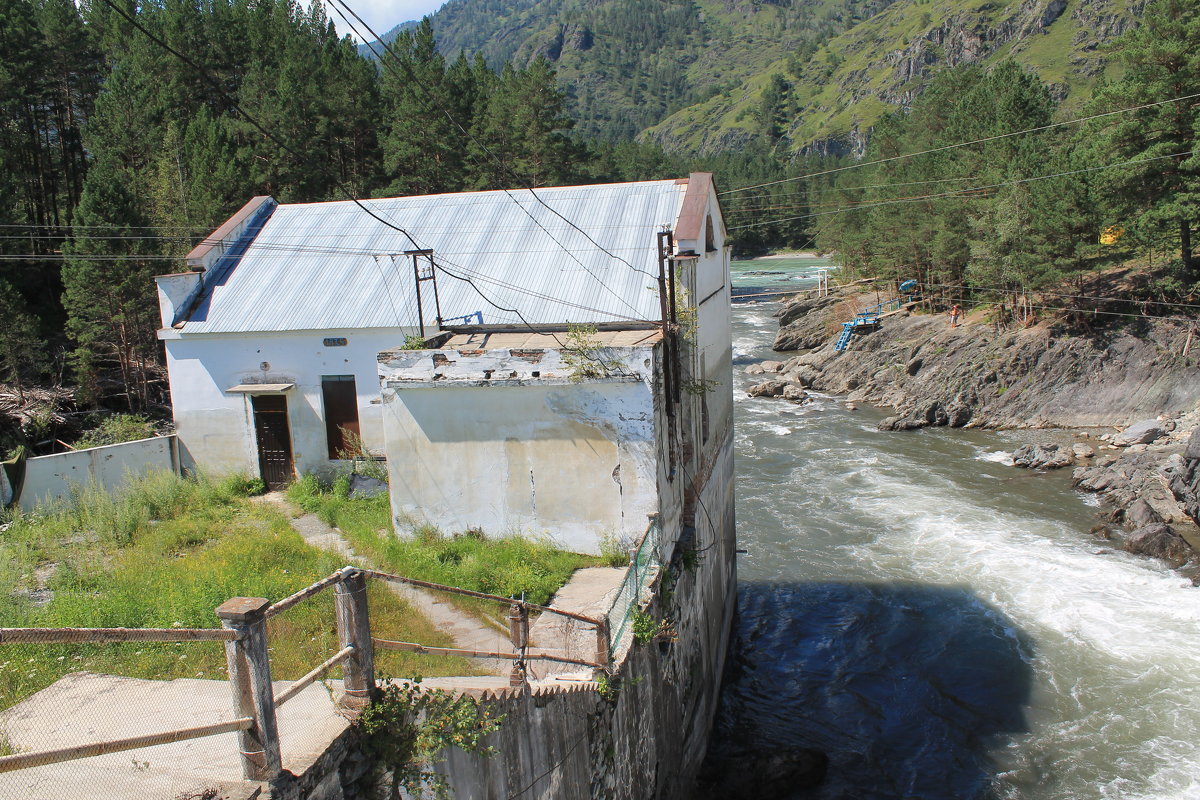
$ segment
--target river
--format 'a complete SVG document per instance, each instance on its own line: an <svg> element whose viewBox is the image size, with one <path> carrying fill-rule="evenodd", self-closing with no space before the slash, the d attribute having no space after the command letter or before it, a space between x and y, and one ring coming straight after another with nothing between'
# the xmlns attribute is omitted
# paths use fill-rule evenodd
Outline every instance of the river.
<svg viewBox="0 0 1200 800"><path fill-rule="evenodd" d="M1154 560L1109 551L1087 531L1095 523L1092 499L1071 490L1067 473L1036 475L1002 464L1002 453L1032 438L1028 433L937 430L882 434L874 428L884 412L867 408L851 412L838 397L820 396L802 407L746 396L745 365L772 356L777 302L747 302L734 305L737 485L739 556L739 608L713 747L726 755L752 748L817 748L830 756L829 775L821 787L794 796L822 800L1019 798L1023 800L1094 798L1200 798L1200 590ZM808 284L793 262L735 262L735 288Z"/></svg>

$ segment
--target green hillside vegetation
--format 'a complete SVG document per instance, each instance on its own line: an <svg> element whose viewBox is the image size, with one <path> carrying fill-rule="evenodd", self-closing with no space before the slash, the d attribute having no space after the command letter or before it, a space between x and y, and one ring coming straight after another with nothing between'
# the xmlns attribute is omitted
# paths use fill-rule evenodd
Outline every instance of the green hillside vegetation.
<svg viewBox="0 0 1200 800"><path fill-rule="evenodd" d="M431 18L443 54L482 55L493 67L509 60L525 64L541 56L553 63L568 94L568 108L582 137L617 140L644 135L675 153L717 153L763 141L782 152L861 153L871 127L887 112L906 107L939 70L971 62L991 65L1010 58L1038 73L1060 99L1085 97L1111 63L1105 45L1136 22L1128 0L897 0L775 0L771 3L745 0L453 0Z"/></svg>
<svg viewBox="0 0 1200 800"><path fill-rule="evenodd" d="M778 0L774 2L695 0L509 0L453 0L431 18L442 52L452 56L460 52L481 55L494 66L509 60L524 64L541 55L553 63L568 94L570 111L583 138L614 141L629 138L670 115L719 95L736 93L749 83L768 78L773 66L796 53L804 53L886 8L890 0Z"/></svg>
<svg viewBox="0 0 1200 800"><path fill-rule="evenodd" d="M941 72L907 114L894 113L879 120L865 159L879 163L839 175L812 193L842 211L820 218L816 235L822 247L839 251L850 270L897 279L919 278L928 288L958 294L974 289L1013 295L1052 285L1073 284L1080 295L1094 273L1118 262L1156 263L1144 288L1145 300L1170 301L1200 294L1200 262L1195 253L1200 203L1200 106L1192 99L1170 100L1194 92L1200 78L1200 11L1175 0L1161 0L1148 6L1143 24L1120 39L1121 79L1102 83L1082 111L1097 117L1085 123L1051 127L1039 132L1005 138L1006 133L1048 126L1064 113L1051 88L1012 59L987 70L978 65ZM968 147L939 148L989 139Z"/></svg>

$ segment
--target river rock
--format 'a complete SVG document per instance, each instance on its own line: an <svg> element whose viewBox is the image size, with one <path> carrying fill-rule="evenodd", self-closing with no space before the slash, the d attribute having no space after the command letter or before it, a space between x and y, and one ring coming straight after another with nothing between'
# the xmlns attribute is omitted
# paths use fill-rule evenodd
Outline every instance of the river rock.
<svg viewBox="0 0 1200 800"><path fill-rule="evenodd" d="M1056 444L1026 445L1019 448L1012 453L1013 462L1015 466L1033 469L1056 469L1068 466L1073 463L1072 453L1068 448Z"/></svg>
<svg viewBox="0 0 1200 800"><path fill-rule="evenodd" d="M1194 552L1184 539L1167 524L1161 522L1145 526L1132 532L1126 540L1125 549L1130 552L1164 559L1178 565L1188 560Z"/></svg>
<svg viewBox="0 0 1200 800"><path fill-rule="evenodd" d="M1165 521L1144 498L1139 498L1124 511L1124 520L1127 527L1132 530L1139 530L1156 523Z"/></svg>
<svg viewBox="0 0 1200 800"><path fill-rule="evenodd" d="M965 426L970 420L974 411L971 406L963 403L954 403L946 408L949 428L960 428Z"/></svg>
<svg viewBox="0 0 1200 800"><path fill-rule="evenodd" d="M765 360L760 363L760 365L765 373L779 373L783 368L783 362L772 360Z"/></svg>
<svg viewBox="0 0 1200 800"><path fill-rule="evenodd" d="M1162 437L1164 432L1158 419L1150 419L1133 424L1114 437L1113 443L1122 446L1129 446L1141 444L1149 444Z"/></svg>
<svg viewBox="0 0 1200 800"><path fill-rule="evenodd" d="M883 420L877 425L877 429L881 431L898 431L913 430L926 427L928 423L923 420L898 415L888 417Z"/></svg>
<svg viewBox="0 0 1200 800"><path fill-rule="evenodd" d="M1200 460L1200 426L1192 431L1183 454L1185 459Z"/></svg>
<svg viewBox="0 0 1200 800"><path fill-rule="evenodd" d="M778 397L782 395L789 384L785 381L776 379L762 382L751 387L748 391L749 397Z"/></svg>
<svg viewBox="0 0 1200 800"><path fill-rule="evenodd" d="M813 386L820 376L820 371L811 365L800 365L788 374L790 378L805 388Z"/></svg>
<svg viewBox="0 0 1200 800"><path fill-rule="evenodd" d="M1075 443L1071 448L1073 456L1077 459L1089 459L1095 457L1095 450L1089 445L1082 443Z"/></svg>
<svg viewBox="0 0 1200 800"><path fill-rule="evenodd" d="M747 366L744 370L745 374L754 375L759 375L764 374L765 371L761 363L754 363Z"/></svg>
<svg viewBox="0 0 1200 800"><path fill-rule="evenodd" d="M794 384L788 384L784 389L782 395L782 399L799 404L809 400L809 394L802 388Z"/></svg>

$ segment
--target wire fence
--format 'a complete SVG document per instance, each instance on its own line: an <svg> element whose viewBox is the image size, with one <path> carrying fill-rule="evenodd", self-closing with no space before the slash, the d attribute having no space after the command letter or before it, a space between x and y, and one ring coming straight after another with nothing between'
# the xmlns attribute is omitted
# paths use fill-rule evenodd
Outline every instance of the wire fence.
<svg viewBox="0 0 1200 800"><path fill-rule="evenodd" d="M631 621L659 569L659 527L655 521L640 540L609 611L594 616L348 566L273 604L263 598L233 598L215 610L224 627L209 629L67 629L1 628L0 638L0 693L12 707L0 712L0 797L4 800L59 800L134 792L141 796L184 797L206 788L212 777L268 779L289 767L289 756L318 751L345 727L347 714L369 702L376 684L376 663L398 653L494 663L513 688L541 678L588 680L612 667L612 655L631 632ZM488 631L486 618L464 647L460 631L449 648L423 631L397 625L400 608L426 610L417 599L431 592L495 608L507 631ZM92 651L128 648L130 666L149 680L86 672ZM143 661L152 654L155 667L148 675Z"/></svg>
<svg viewBox="0 0 1200 800"><path fill-rule="evenodd" d="M615 656L626 633L630 631L633 617L638 610L654 578L661 568L660 551L660 523L655 519L651 523L641 541L631 557L628 570L622 583L606 616L610 633L610 657Z"/></svg>

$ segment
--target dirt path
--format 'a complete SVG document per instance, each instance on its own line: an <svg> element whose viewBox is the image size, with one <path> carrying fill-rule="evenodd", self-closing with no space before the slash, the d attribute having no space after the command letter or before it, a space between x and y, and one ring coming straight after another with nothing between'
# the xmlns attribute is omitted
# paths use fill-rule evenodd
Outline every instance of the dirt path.
<svg viewBox="0 0 1200 800"><path fill-rule="evenodd" d="M506 634L444 601L433 592L399 584L388 583L390 590L433 623L435 627L452 637L455 647L474 650L503 652L511 651L512 646ZM261 501L273 505L282 511L293 528L311 545L337 554L345 558L348 563L363 567L372 566L365 558L357 554L339 530L328 525L315 514L303 514L295 516L298 512L279 491L262 496ZM478 666L498 675L508 675L512 665L508 661L492 659L479 659Z"/></svg>

